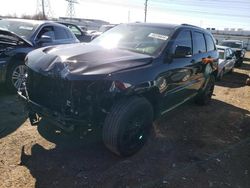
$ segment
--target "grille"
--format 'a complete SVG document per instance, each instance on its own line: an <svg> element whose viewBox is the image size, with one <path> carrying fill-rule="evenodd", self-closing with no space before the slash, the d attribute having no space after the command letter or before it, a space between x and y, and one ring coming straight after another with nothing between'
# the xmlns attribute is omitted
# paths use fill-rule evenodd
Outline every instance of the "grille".
<svg viewBox="0 0 250 188"><path fill-rule="evenodd" d="M80 116L85 116L92 113L97 109L92 109L94 108L107 105L106 103L110 103L106 99L110 97L107 88L110 88L112 82L102 80L98 81L90 80L85 80L73 81L65 80L61 78L56 78L42 75L29 69L28 71L27 88L29 94L30 100L35 102L52 110L66 114L70 114L72 109L80 113Z"/></svg>
<svg viewBox="0 0 250 188"><path fill-rule="evenodd" d="M44 76L29 69L27 83L27 89L31 100L37 103L53 110L60 111L61 111L66 104L68 99L70 98L70 91L71 85L69 81L58 78L54 78L46 76Z"/></svg>

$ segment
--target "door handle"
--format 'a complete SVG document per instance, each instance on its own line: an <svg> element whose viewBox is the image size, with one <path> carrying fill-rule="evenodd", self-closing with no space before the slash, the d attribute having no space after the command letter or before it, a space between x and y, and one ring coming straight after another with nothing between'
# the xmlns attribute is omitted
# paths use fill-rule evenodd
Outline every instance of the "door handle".
<svg viewBox="0 0 250 188"><path fill-rule="evenodd" d="M193 58L190 63L194 64L195 62L195 60Z"/></svg>

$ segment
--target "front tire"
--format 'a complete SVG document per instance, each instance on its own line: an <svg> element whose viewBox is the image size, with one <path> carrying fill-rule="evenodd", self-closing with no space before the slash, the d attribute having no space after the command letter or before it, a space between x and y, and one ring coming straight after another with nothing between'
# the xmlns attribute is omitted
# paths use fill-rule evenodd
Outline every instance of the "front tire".
<svg viewBox="0 0 250 188"><path fill-rule="evenodd" d="M103 141L106 147L111 151L116 154L120 156L125 156L123 157L129 156L135 153L143 147L149 136L153 121L153 110L152 106L145 98L139 97L133 97L121 100L113 106L110 112L107 116L103 128Z"/></svg>
<svg viewBox="0 0 250 188"><path fill-rule="evenodd" d="M19 88L22 89L22 85L24 81L25 82L26 79L27 69L26 65L23 64L15 63L9 70L7 73L6 81L6 85L9 91L12 92L16 92Z"/></svg>
<svg viewBox="0 0 250 188"><path fill-rule="evenodd" d="M200 105L205 105L209 103L210 103L213 93L214 89L215 81L215 77L214 75L210 75L209 80L208 79L206 86L205 84L205 88L202 89L198 94L195 99L195 102Z"/></svg>

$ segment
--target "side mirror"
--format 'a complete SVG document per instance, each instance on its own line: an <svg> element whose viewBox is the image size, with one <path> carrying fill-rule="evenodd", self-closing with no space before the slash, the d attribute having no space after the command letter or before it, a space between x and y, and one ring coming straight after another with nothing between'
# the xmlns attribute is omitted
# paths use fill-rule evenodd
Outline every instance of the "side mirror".
<svg viewBox="0 0 250 188"><path fill-rule="evenodd" d="M192 49L190 47L182 46L177 46L175 52L174 57L176 58L180 58L191 57L192 55Z"/></svg>
<svg viewBox="0 0 250 188"><path fill-rule="evenodd" d="M51 37L46 35L42 35L41 37L37 42L37 44L42 45L46 43L52 43L53 41Z"/></svg>

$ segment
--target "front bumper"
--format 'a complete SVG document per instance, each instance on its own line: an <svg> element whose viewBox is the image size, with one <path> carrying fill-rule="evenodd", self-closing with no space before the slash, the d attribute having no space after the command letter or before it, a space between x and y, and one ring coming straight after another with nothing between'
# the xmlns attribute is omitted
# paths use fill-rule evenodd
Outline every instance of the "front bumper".
<svg viewBox="0 0 250 188"><path fill-rule="evenodd" d="M45 107L30 100L29 97L27 97L24 95L22 91L18 91L18 96L21 101L25 104L25 106L29 113L29 118L32 125L34 125L34 117L37 117L37 122L36 120L37 124L41 118L45 118L50 121L54 123L53 124L61 128L66 131L72 131L75 126L80 125L86 125L86 127L90 125L87 120L82 120L70 117L66 117L66 116L60 113L49 109ZM27 91L26 94L28 96L27 94Z"/></svg>

